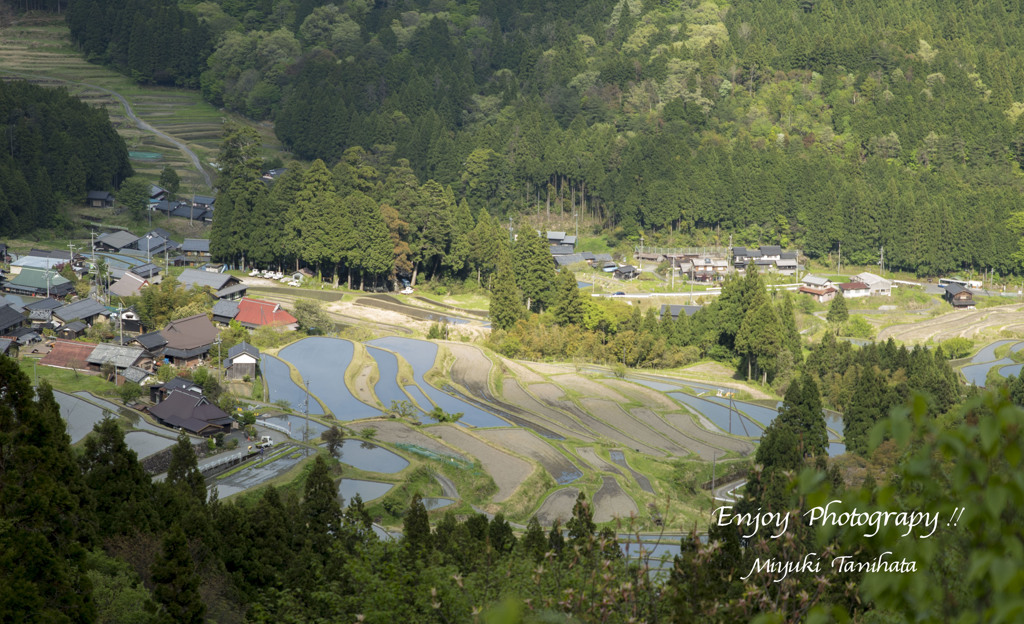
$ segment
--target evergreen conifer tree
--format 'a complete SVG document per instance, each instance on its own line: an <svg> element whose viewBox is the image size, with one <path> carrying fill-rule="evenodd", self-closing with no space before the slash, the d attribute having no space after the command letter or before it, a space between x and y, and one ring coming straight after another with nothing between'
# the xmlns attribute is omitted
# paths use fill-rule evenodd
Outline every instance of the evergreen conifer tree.
<svg viewBox="0 0 1024 624"><path fill-rule="evenodd" d="M489 314L493 328L507 330L526 314L522 301L522 294L518 286L509 255L505 253L499 253L497 276L495 277L490 300Z"/></svg>
<svg viewBox="0 0 1024 624"><path fill-rule="evenodd" d="M195 569L195 565L189 552L185 534L180 525L175 523L164 537L160 555L154 563L151 569L155 598L167 615L170 621L188 624L201 624L204 620L206 607L199 593L200 579Z"/></svg>
<svg viewBox="0 0 1024 624"><path fill-rule="evenodd" d="M566 268L557 274L555 289L556 299L552 311L558 324L563 326L572 325L580 326L584 318L584 309L575 274Z"/></svg>
<svg viewBox="0 0 1024 624"><path fill-rule="evenodd" d="M826 318L829 323L833 325L836 335L840 332L842 325L849 319L849 314L846 302L844 297L841 291L836 294L830 305Z"/></svg>

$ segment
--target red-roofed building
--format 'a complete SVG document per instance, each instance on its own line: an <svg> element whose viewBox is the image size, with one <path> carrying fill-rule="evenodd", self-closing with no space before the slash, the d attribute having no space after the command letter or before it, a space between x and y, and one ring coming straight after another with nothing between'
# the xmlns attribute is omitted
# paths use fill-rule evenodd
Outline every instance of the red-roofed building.
<svg viewBox="0 0 1024 624"><path fill-rule="evenodd" d="M238 312L234 319L245 327L252 329L262 326L269 325L288 330L296 330L299 326L296 318L281 308L280 304L256 299L242 298L238 303Z"/></svg>
<svg viewBox="0 0 1024 624"><path fill-rule="evenodd" d="M61 340L56 340L50 352L38 361L40 365L84 371L89 370L88 358L97 347L97 343L91 343Z"/></svg>

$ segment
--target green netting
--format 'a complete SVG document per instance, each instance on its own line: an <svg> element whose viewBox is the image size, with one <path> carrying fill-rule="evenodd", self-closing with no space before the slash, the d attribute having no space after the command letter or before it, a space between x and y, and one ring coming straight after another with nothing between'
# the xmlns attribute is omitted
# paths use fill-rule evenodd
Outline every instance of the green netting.
<svg viewBox="0 0 1024 624"><path fill-rule="evenodd" d="M129 158L136 160L157 160L162 158L162 154L154 152L138 151L129 151Z"/></svg>
<svg viewBox="0 0 1024 624"><path fill-rule="evenodd" d="M458 466L463 469L469 469L473 467L472 463L462 459L448 455L438 453L419 446L405 443L398 443L393 445L403 450L431 459L441 461Z"/></svg>

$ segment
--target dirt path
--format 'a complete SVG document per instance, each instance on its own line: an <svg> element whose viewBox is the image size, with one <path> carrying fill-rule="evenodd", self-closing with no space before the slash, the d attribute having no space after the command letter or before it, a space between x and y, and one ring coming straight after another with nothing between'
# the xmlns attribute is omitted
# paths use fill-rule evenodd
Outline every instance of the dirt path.
<svg viewBox="0 0 1024 624"><path fill-rule="evenodd" d="M417 446L441 455L456 457L462 459L468 459L455 450L439 441L397 420L371 420L356 423L354 428L357 432L365 428L372 428L377 432L374 439L391 444L405 444Z"/></svg>
<svg viewBox="0 0 1024 624"><path fill-rule="evenodd" d="M530 463L487 444L471 434L453 425L444 425L431 428L431 432L436 434L446 443L477 458L485 470L494 480L499 489L493 498L493 502L502 502L508 499L533 471L533 467Z"/></svg>

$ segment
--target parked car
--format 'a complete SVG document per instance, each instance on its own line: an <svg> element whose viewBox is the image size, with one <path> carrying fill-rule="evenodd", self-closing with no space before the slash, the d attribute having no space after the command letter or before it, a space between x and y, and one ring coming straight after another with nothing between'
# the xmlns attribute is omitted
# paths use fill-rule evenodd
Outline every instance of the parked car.
<svg viewBox="0 0 1024 624"><path fill-rule="evenodd" d="M414 289L408 286L407 286L400 291L399 290L400 294L406 295L409 295L414 293Z"/></svg>

